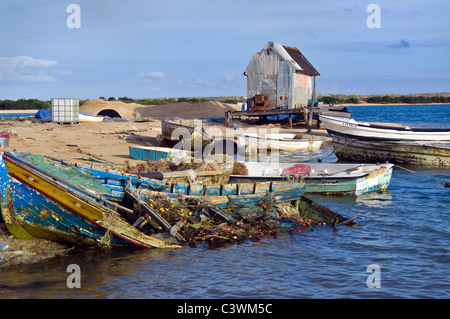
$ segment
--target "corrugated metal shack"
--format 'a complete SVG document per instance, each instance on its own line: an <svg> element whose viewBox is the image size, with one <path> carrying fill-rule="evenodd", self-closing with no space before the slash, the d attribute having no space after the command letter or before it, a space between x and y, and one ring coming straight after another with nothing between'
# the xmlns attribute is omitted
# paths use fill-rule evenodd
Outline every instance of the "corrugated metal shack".
<svg viewBox="0 0 450 319"><path fill-rule="evenodd" d="M285 46L272 42L268 42L260 52L255 53L248 65L244 73L247 78L247 98L250 106L256 95L258 99L264 94L268 99L268 109L283 108L294 108L301 105L307 105L312 96L313 84L312 77L320 75L317 71L297 48Z"/></svg>

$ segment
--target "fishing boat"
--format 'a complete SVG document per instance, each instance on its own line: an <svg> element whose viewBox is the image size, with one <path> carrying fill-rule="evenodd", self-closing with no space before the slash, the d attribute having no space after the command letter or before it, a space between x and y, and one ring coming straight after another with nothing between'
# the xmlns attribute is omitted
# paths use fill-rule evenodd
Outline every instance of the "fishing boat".
<svg viewBox="0 0 450 319"><path fill-rule="evenodd" d="M214 140L203 127L200 128L192 126L187 126L180 123L170 122L162 119L161 124L161 139L169 142L170 143L178 143L182 141L183 149L194 149L198 144L203 149Z"/></svg>
<svg viewBox="0 0 450 319"><path fill-rule="evenodd" d="M395 142L436 143L450 143L450 129L446 128L436 128L414 127L396 123L374 123L355 121L354 119L325 116L320 116L320 121L324 126L330 135L341 136L350 138L354 138L358 140L371 140Z"/></svg>
<svg viewBox="0 0 450 319"><path fill-rule="evenodd" d="M312 136L300 135L287 133L273 134L265 134L261 135L250 133L238 133L237 138L240 145L250 149L261 149L285 151L293 151L306 150L310 151L319 150L323 143L323 139Z"/></svg>
<svg viewBox="0 0 450 319"><path fill-rule="evenodd" d="M348 137L332 135L332 138L336 156L340 160L368 162L384 162L388 161L397 164L405 164L422 166L445 167L450 167L450 143L403 142L368 140L360 140Z"/></svg>
<svg viewBox="0 0 450 319"><path fill-rule="evenodd" d="M170 159L176 157L193 156L194 152L186 150L181 149L164 147L142 146L129 146L129 152L130 156L134 159L148 161L155 161L163 159Z"/></svg>
<svg viewBox="0 0 450 319"><path fill-rule="evenodd" d="M386 191L389 185L394 164L367 164L323 163L310 163L306 164L282 163L269 162L265 163L257 162L246 162L239 165L245 165L245 170L246 175L230 175L230 182L250 182L273 181L289 180L299 178L301 175L305 184L305 194L316 193L330 195L359 195L371 192L379 192Z"/></svg>
<svg viewBox="0 0 450 319"><path fill-rule="evenodd" d="M289 181L272 181L252 183L200 184L184 183L182 182L160 181L144 178L138 178L110 172L105 172L98 170L89 169L91 176L97 179L104 185L110 188L114 192L117 201L124 197L124 190L129 181L140 197L145 198L153 196L162 197L179 198L189 198L220 207L236 207L256 204L263 200L269 200L277 203L286 202L299 199L304 190L304 183L301 179L295 182Z"/></svg>
<svg viewBox="0 0 450 319"><path fill-rule="evenodd" d="M102 122L104 118L103 116L98 116L88 113L84 112L80 112L79 115L79 122L82 123L89 123Z"/></svg>
<svg viewBox="0 0 450 319"><path fill-rule="evenodd" d="M11 152L4 153L0 162L0 175L1 209L2 217L8 229L15 237L24 239L41 238L64 243L92 246L130 246L146 248L178 248L178 245L145 234L125 220L120 213L129 214L134 211L110 201L103 194L114 195L111 191L86 174L77 172L72 168L68 168L58 171L54 166L41 162L32 160L31 154L25 153Z"/></svg>
<svg viewBox="0 0 450 319"><path fill-rule="evenodd" d="M129 177L118 174L90 169L90 174L101 181L105 185L113 190L117 200L126 197L128 193L133 192L133 201L144 207L143 199L154 198L181 199L192 202L197 206L208 208L213 215L225 222L230 222L230 214L225 214L219 209L228 208L232 209L255 205L264 201L272 201L276 203L295 203L301 217L311 218L317 222L324 222L332 226L349 225L358 225L354 222L354 218L348 218L336 213L304 196L304 183L300 181L295 182L283 180L257 182L231 183L224 185L187 185L182 183L168 184L162 186L147 178L141 178ZM283 222L290 222L286 218Z"/></svg>
<svg viewBox="0 0 450 319"><path fill-rule="evenodd" d="M331 136L336 154L338 159L353 161L374 162L384 162L388 161L397 164L404 164L446 167L450 167L450 130L441 128L415 128L406 126L402 124L390 123L372 123L358 122L353 120L323 116L319 118Z"/></svg>

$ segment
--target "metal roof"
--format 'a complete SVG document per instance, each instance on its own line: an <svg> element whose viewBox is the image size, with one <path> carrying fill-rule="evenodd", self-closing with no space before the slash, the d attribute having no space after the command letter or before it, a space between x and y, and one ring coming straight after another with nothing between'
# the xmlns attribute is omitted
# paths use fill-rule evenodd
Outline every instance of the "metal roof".
<svg viewBox="0 0 450 319"><path fill-rule="evenodd" d="M297 48L293 47L283 46L283 47L289 55L301 68L305 74L312 76L316 76L320 75L319 73L304 56Z"/></svg>

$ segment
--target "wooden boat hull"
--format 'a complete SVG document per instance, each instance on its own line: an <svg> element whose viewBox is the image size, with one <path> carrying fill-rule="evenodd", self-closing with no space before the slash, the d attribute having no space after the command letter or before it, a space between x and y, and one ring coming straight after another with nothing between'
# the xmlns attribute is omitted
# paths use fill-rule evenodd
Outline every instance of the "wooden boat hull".
<svg viewBox="0 0 450 319"><path fill-rule="evenodd" d="M162 131L161 138L170 142L175 143L179 142L183 142L183 149L195 149L200 145L202 149L204 148L213 141L213 138L208 135L206 131L198 129L194 127L186 126L181 124L170 122L163 120L161 123L161 129Z"/></svg>
<svg viewBox="0 0 450 319"><path fill-rule="evenodd" d="M195 199L204 202L223 208L243 207L244 206L255 205L265 200L272 201L276 203L288 202L299 199L304 191L304 182L261 182L259 183L233 183L222 185L203 185L206 187L196 187L192 185L188 188L183 185L173 185L171 188L161 192L152 191L144 189L139 194L143 197L149 196L178 198L178 197Z"/></svg>
<svg viewBox="0 0 450 319"><path fill-rule="evenodd" d="M103 184L112 190L116 201L122 200L124 196L124 190L128 182L131 182L133 187L138 191L139 195L146 196L152 196L157 195L173 197L183 196L184 197L189 197L215 204L220 207L227 207L242 206L248 204L255 203L268 198L277 202L282 202L299 199L304 190L304 183L302 179L295 181L272 181L253 183L202 184L195 184L184 182L160 181L144 178L138 178L127 175L123 175L116 173L84 168L85 170L89 171L92 177L97 179Z"/></svg>
<svg viewBox="0 0 450 319"><path fill-rule="evenodd" d="M26 162L10 154L4 154L3 158L0 163L0 179L2 202L2 216L7 227L14 236L21 238L42 238L67 243L86 245L124 245L147 248L174 248L179 246L168 244L160 240L144 234L130 225L113 210L101 204L85 193L48 175Z"/></svg>
<svg viewBox="0 0 450 319"><path fill-rule="evenodd" d="M162 137L169 140L173 140L180 141L186 137L184 136L189 136L193 133L194 129L193 127L188 126L163 120L162 119L161 124Z"/></svg>
<svg viewBox="0 0 450 319"><path fill-rule="evenodd" d="M404 164L441 167L450 167L450 144L412 143L381 141L358 140L351 138L340 136L332 135L335 152L338 159L354 161L386 162L387 161L397 164Z"/></svg>
<svg viewBox="0 0 450 319"><path fill-rule="evenodd" d="M312 170L302 178L305 184L305 194L317 193L327 195L359 195L371 192L379 192L386 191L389 185L394 164L337 164L307 163ZM282 171L296 165L292 163L268 163L248 162L243 164L248 168L248 175L230 175L230 182L248 182L277 181L286 180L286 176L282 175Z"/></svg>
<svg viewBox="0 0 450 319"><path fill-rule="evenodd" d="M207 184L206 185L185 183L181 182L169 183L162 182L156 187L157 182L146 179L139 179L135 178L130 180L139 186L136 188L140 196L148 196L185 197L203 201L222 207L227 207L242 206L250 204L254 204L264 199L270 199L276 202L284 202L300 198L304 191L304 183L302 180L295 182L284 181L249 183ZM117 174L91 170L92 176L99 179L101 182L115 190L116 200L120 200L124 196L123 191L130 177ZM154 183L148 186L147 182Z"/></svg>
<svg viewBox="0 0 450 319"><path fill-rule="evenodd" d="M237 138L240 145L246 147L251 147L259 149L275 150L284 151L290 151L309 150L307 151L319 150L323 143L323 140L315 138L306 138L298 139L294 138L295 135L290 136L286 137L282 135L272 135L268 134L263 136L259 136L255 134L238 134Z"/></svg>
<svg viewBox="0 0 450 319"><path fill-rule="evenodd" d="M410 128L400 124L379 123L375 124L373 123L359 122L352 119L331 117L327 116L320 116L320 120L330 135L353 138L360 140L394 141L411 142L438 142L442 143L446 142L450 142L450 129L425 128Z"/></svg>

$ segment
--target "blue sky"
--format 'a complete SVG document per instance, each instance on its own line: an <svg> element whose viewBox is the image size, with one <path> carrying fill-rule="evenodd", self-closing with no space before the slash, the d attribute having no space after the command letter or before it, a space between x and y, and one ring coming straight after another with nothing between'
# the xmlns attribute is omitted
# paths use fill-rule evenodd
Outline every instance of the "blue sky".
<svg viewBox="0 0 450 319"><path fill-rule="evenodd" d="M0 99L71 97L89 99L104 96L142 98L239 95L246 95L246 79L243 72L254 53L260 51L269 40L298 48L321 74L317 79L317 92L325 94L362 94L450 92L450 0L406 1L318 0L314 1L292 0L220 0L146 0L89 0L49 1L14 0L0 2ZM377 4L380 9L380 28L368 28L367 19L374 12L366 12L369 4ZM77 4L80 9L80 28L69 28L67 21L76 11L66 10L70 4Z"/></svg>

